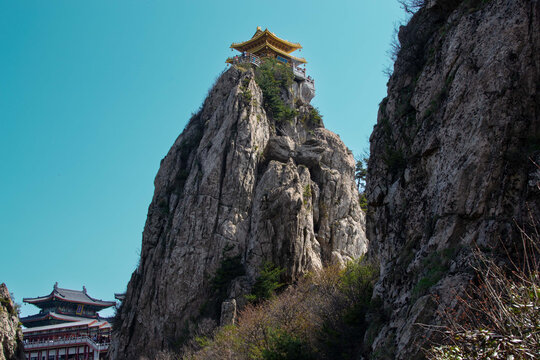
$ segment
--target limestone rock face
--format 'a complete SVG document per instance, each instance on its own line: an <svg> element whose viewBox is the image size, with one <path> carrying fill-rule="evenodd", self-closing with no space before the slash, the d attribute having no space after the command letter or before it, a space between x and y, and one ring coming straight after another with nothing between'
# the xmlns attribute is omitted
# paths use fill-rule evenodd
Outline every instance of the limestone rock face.
<svg viewBox="0 0 540 360"><path fill-rule="evenodd" d="M305 103L309 103L313 98L315 96L315 92L314 85L310 84L307 80L303 80L301 81L296 81L293 83L293 87L292 89L295 96L303 102Z"/></svg>
<svg viewBox="0 0 540 360"><path fill-rule="evenodd" d="M10 295L6 285L3 282L0 286L0 360L17 360L24 359L24 354L22 342L22 330L19 324L19 319Z"/></svg>
<svg viewBox="0 0 540 360"><path fill-rule="evenodd" d="M220 326L235 324L236 320L237 311L236 310L236 300L234 299L230 299L232 300L227 300L222 302L221 309Z"/></svg>
<svg viewBox="0 0 540 360"><path fill-rule="evenodd" d="M528 211L539 214L538 168L532 162L540 163L540 2L535 0L497 0L485 1L433 0L415 14L407 26L400 29L399 36L401 47L388 88L388 97L381 103L377 124L370 139L371 149L367 185L368 203L367 228L371 256L379 259L382 275L374 291L384 302L384 311L389 319L381 325L371 349L385 358L407 359L422 358L420 347L425 344L422 336L432 334L416 324L438 324L437 310L456 305L456 294L471 277L468 261L473 246L502 248L501 243L512 249L520 236L516 225L526 222ZM440 297L437 304L432 295Z"/></svg>
<svg viewBox="0 0 540 360"><path fill-rule="evenodd" d="M367 252L364 214L359 207L358 194L354 181L354 157L338 137L310 117L311 106L299 100L295 108L298 114L292 121L276 121L269 117L263 107L263 95L254 78L253 70L242 71L233 67L221 76L210 92L199 113L194 116L162 162L155 180L155 191L144 230L140 263L129 282L125 301L119 313L111 355L116 359L152 358L158 350L178 348L192 333L209 331L219 323L222 301L232 298L241 308L263 264L270 262L283 268L286 279L292 282L307 271L320 269L323 265L335 262L343 263ZM283 89L282 99L288 103L295 103L295 90ZM228 309L231 299L223 307Z"/></svg>

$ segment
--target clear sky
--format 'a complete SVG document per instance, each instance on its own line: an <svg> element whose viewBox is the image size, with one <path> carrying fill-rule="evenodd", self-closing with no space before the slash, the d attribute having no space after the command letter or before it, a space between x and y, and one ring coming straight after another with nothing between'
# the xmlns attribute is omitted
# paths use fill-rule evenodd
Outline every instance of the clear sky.
<svg viewBox="0 0 540 360"><path fill-rule="evenodd" d="M382 71L390 62L387 54L394 27L405 17L396 0L217 1L197 0L140 0L44 1L0 0L0 282L5 282L19 303L23 298L48 294L57 280L60 287L79 289L85 284L90 296L112 301L114 292L123 292L137 263L147 210L153 194L153 180L161 160L203 100L214 79L226 68L225 59L232 54L229 44L250 39L258 25L285 39L303 44L299 56L306 57L308 74L315 78L316 96L312 103L319 108L327 128L339 134L347 146L357 155L368 148L368 139L376 119L378 105L386 93L386 77ZM34 306L22 306L23 317L38 311Z"/></svg>

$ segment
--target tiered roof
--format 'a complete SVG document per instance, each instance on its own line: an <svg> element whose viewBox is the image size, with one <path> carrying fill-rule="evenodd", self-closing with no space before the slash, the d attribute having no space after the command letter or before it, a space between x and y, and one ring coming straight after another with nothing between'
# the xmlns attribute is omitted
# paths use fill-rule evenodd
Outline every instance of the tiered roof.
<svg viewBox="0 0 540 360"><path fill-rule="evenodd" d="M245 52L257 55L265 50L270 50L288 59L291 59L299 63L307 63L307 61L303 58L296 57L290 54L294 51L303 48L299 43L294 43L278 37L267 29L263 30L257 26L257 30L251 39L240 43L233 43L230 47L241 52Z"/></svg>
<svg viewBox="0 0 540 360"><path fill-rule="evenodd" d="M27 323L37 323L54 322L52 323L59 322L69 322L80 321L88 318L67 315L52 311L48 312L39 313L37 314L28 316L21 319L23 323L27 326Z"/></svg>
<svg viewBox="0 0 540 360"><path fill-rule="evenodd" d="M33 298L23 298L24 302L35 305L42 310L37 314L21 318L20 321L27 327L35 327L62 323L67 322L76 322L84 320L94 320L99 318L97 312L106 308L116 305L116 301L105 301L93 298L88 295L84 285L82 291L59 288L56 282L51 293L44 296Z"/></svg>
<svg viewBox="0 0 540 360"><path fill-rule="evenodd" d="M53 288L53 291L49 294L44 296L33 298L23 298L23 301L27 303L33 304L41 308L50 306L55 303L64 302L76 304L80 304L101 310L115 305L115 301L105 301L93 298L88 295L84 286L82 291L59 288L56 282Z"/></svg>

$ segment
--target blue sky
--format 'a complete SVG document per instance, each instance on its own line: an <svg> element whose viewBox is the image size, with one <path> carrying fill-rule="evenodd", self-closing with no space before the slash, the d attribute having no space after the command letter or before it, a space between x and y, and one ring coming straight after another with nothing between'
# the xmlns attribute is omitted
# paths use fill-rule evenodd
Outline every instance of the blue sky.
<svg viewBox="0 0 540 360"><path fill-rule="evenodd" d="M226 68L224 60L232 54L229 44L249 39L259 25L288 40L301 43L304 49L296 55L307 58L307 73L315 78L316 96L312 103L319 108L327 128L339 134L347 146L358 156L368 147L368 139L376 119L378 105L386 93L386 78L382 71L390 62L387 53L395 24L403 21L404 15L396 0L304 1L170 1L164 0L22 1L0 0L0 281L6 283L18 302L23 298L48 294L57 280L60 287L81 289L84 284L92 296L107 300L113 299L113 292L123 292L137 263L147 209L153 195L153 180L161 160L203 100L214 79ZM31 305L24 305L21 313L26 316L38 310Z"/></svg>

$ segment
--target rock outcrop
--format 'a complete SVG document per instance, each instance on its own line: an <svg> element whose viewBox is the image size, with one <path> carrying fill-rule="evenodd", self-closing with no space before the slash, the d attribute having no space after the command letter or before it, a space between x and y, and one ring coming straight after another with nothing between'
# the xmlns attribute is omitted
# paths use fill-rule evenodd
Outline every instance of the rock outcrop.
<svg viewBox="0 0 540 360"><path fill-rule="evenodd" d="M0 360L20 360L25 359L22 342L23 335L18 316L15 306L12 301L11 297L6 285L3 282L0 286Z"/></svg>
<svg viewBox="0 0 540 360"><path fill-rule="evenodd" d="M333 262L343 263L366 252L367 242L364 231L364 215L359 207L358 196L354 181L354 158L336 134L324 129L319 115L305 100L310 98L297 93L302 88L296 85L281 89L281 98L294 112L291 120L279 120L265 110L262 90L257 84L253 69L240 69L233 67L219 77L200 110L191 120L163 160L155 180L155 191L144 230L140 262L129 283L125 300L115 322L115 340L111 352L114 359L151 358L158 350L179 348L193 333L206 333L218 324L221 309L230 309L222 316L228 323L234 320L232 304L241 308L263 264L270 262L284 269L285 281L292 282L303 274Z"/></svg>
<svg viewBox="0 0 540 360"><path fill-rule="evenodd" d="M495 254L504 245L508 250L518 247L520 233L516 225L526 223L529 212L539 214L539 169L533 162L540 165L540 2L536 0L431 0L398 32L401 46L388 87L388 97L381 102L377 124L372 134L367 186L368 201L367 230L371 256L380 260L381 276L374 293L382 299L384 316L376 328L372 349L373 358L415 359L423 357L421 349L426 343L424 337L433 335L431 330L417 324L440 324L438 311L456 306L456 296L472 276L469 264L471 247L492 248Z"/></svg>

